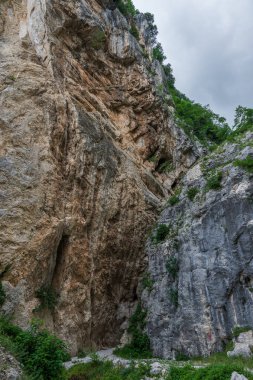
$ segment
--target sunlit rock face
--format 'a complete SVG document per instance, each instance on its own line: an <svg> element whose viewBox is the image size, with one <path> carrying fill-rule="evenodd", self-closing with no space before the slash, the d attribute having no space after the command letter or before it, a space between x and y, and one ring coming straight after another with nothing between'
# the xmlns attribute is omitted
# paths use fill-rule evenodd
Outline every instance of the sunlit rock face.
<svg viewBox="0 0 253 380"><path fill-rule="evenodd" d="M170 230L166 239L155 245L149 240L146 250L149 258L149 275L154 284L150 293L147 288L143 293L143 301L148 311L148 319L147 330L150 337L154 354L168 358L174 358L181 353L191 356L200 356L223 350L225 345L232 336L233 329L237 326L253 326L253 174L234 165L236 160L242 160L249 156L253 156L252 133L248 133L245 138L233 144L229 143L222 147L189 170L183 180L179 203L164 210L157 223L170 226ZM220 187L216 190L210 189L209 178L213 172L222 173ZM189 199L189 191L194 187L196 194L194 200Z"/></svg>
<svg viewBox="0 0 253 380"><path fill-rule="evenodd" d="M159 208L180 176L194 163L199 153L182 131L177 128L172 117L172 108L157 91L157 85L165 79L159 63L154 63L142 52L151 50L145 28L145 20L139 16L141 46L129 31L131 27L111 1L26 0L13 1L7 0L0 4L0 239L1 250L0 267L7 298L2 310L13 317L24 328L33 316L44 319L47 326L70 343L73 352L87 345L109 346L118 342L136 300L137 284L145 263L143 249L147 231L157 217ZM50 287L59 295L54 310L33 311L39 303L34 293L43 285ZM165 162L171 163L171 173L162 172L159 168Z"/></svg>

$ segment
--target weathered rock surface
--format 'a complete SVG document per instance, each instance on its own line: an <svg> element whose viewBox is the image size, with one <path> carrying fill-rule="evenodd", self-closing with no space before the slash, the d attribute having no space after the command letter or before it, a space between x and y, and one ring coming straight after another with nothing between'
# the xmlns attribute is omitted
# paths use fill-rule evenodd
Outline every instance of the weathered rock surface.
<svg viewBox="0 0 253 380"><path fill-rule="evenodd" d="M8 353L1 347L0 348L0 379L5 380L21 380L22 372L20 365L14 357Z"/></svg>
<svg viewBox="0 0 253 380"><path fill-rule="evenodd" d="M228 357L239 356L246 357L250 357L252 356L253 342L253 332L251 329L250 331L242 333L237 337L236 336L233 340L234 343L234 347L232 351L228 351L227 353Z"/></svg>
<svg viewBox="0 0 253 380"><path fill-rule="evenodd" d="M143 302L148 311L148 319L147 330L150 337L154 354L162 357L173 358L179 353L195 356L208 355L213 352L221 350L232 334L232 329L236 326L253 326L253 175L233 165L234 159L243 159L253 154L252 133L248 133L244 139L234 144L227 144L190 170L183 180L179 203L172 207L166 207L157 223L171 226L167 239L159 244L154 244L149 240L146 248L149 259L149 275L154 284L150 293L147 288L143 293ZM207 178L213 170L222 173L221 189L211 190L206 189ZM187 191L193 187L197 189L198 193L193 201L188 198Z"/></svg>
<svg viewBox="0 0 253 380"><path fill-rule="evenodd" d="M231 380L249 380L243 375L241 375L236 372L233 372L232 375Z"/></svg>
<svg viewBox="0 0 253 380"><path fill-rule="evenodd" d="M80 0L76 1L60 0L7 0L0 3L0 238L1 253L0 262L7 298L2 311L13 316L21 326L26 327L38 302L34 292L43 285L51 286L60 296L54 311L45 310L35 315L46 320L47 326L61 337L69 341L74 352L83 347L93 345L112 345L119 341L121 327L127 319L136 300L136 291L139 275L143 267L143 248L146 232L157 216L160 205L179 176L195 162L198 153L192 144L174 124L170 107L156 91L156 84L162 76L159 63L155 80L150 73L151 62L143 57L141 47L129 31L130 26L111 1ZM170 174L159 172L159 166L168 160L174 167ZM157 162L150 162L149 157L156 155ZM145 30L140 19L139 24L141 32ZM140 37L148 43L147 37Z"/></svg>

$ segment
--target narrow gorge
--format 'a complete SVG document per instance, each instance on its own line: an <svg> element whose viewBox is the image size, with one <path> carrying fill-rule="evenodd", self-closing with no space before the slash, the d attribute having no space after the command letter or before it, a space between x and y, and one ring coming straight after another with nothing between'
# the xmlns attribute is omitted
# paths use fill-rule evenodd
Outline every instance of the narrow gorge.
<svg viewBox="0 0 253 380"><path fill-rule="evenodd" d="M253 183L252 179L253 141L252 123L229 139L207 136L205 141L182 127L176 111L175 96L179 96L171 82L170 65L164 65L159 55L155 56L156 32L152 15L138 12L128 15L119 7L126 2L107 0L5 0L0 2L0 275L5 297L0 312L25 330L34 318L43 320L46 328L67 343L73 356L80 350L114 347L129 340L127 329L138 304L146 311L145 333L149 338L153 355L174 360L177 355L204 356L223 350L236 326L253 326ZM229 133L222 125L220 131Z"/></svg>

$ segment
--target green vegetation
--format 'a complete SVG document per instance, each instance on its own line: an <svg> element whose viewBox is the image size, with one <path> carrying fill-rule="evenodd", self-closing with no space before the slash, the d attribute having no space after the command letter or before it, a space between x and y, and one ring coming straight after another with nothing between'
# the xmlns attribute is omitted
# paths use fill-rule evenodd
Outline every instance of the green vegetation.
<svg viewBox="0 0 253 380"><path fill-rule="evenodd" d="M179 265L178 260L176 257L169 257L166 263L166 268L167 272L171 275L171 277L175 280L178 274L179 269Z"/></svg>
<svg viewBox="0 0 253 380"><path fill-rule="evenodd" d="M91 35L91 47L96 50L100 50L100 49L104 48L104 47L106 40L105 32L102 30L98 29L94 31L93 32Z"/></svg>
<svg viewBox="0 0 253 380"><path fill-rule="evenodd" d="M221 171L214 171L207 177L206 190L217 190L221 189L222 173Z"/></svg>
<svg viewBox="0 0 253 380"><path fill-rule="evenodd" d="M164 224L160 224L156 229L155 233L151 238L152 243L157 244L163 242L165 240L171 229L171 227Z"/></svg>
<svg viewBox="0 0 253 380"><path fill-rule="evenodd" d="M171 171L172 169L173 171L173 164L170 160L166 160L164 161L163 161L159 164L157 168L156 167L157 172L162 173L167 173Z"/></svg>
<svg viewBox="0 0 253 380"><path fill-rule="evenodd" d="M242 136L245 132L249 131L253 131L253 109L245 107L239 106L236 108L235 115L235 119L234 123L233 130L228 138L229 141L235 141L237 137L238 137Z"/></svg>
<svg viewBox="0 0 253 380"><path fill-rule="evenodd" d="M143 289L148 289L149 293L152 289L154 284L154 282L150 276L150 274L149 273L145 273L143 277L141 282L142 284Z"/></svg>
<svg viewBox="0 0 253 380"><path fill-rule="evenodd" d="M190 187L192 188L189 188L187 192L187 197L188 195L189 200L193 201L196 195L198 194L199 190L199 189L195 187Z"/></svg>
<svg viewBox="0 0 253 380"><path fill-rule="evenodd" d="M203 106L191 100L174 87L172 76L170 73L168 84L169 92L171 93L175 106L176 116L179 124L189 136L196 137L203 145L208 146L215 144L217 145L223 143L229 135L231 131L225 119L216 114L207 106Z"/></svg>
<svg viewBox="0 0 253 380"><path fill-rule="evenodd" d="M6 294L2 284L2 282L0 282L0 308L4 303L6 298Z"/></svg>
<svg viewBox="0 0 253 380"><path fill-rule="evenodd" d="M52 311L53 311L57 303L58 295L52 287L48 286L43 286L35 292L36 297L40 300L40 304L35 310L35 311L39 311L44 309L48 309Z"/></svg>
<svg viewBox="0 0 253 380"><path fill-rule="evenodd" d="M163 50L161 43L157 43L155 47L153 49L153 58L154 60L158 60L160 63L164 63L163 62L166 58L166 57Z"/></svg>
<svg viewBox="0 0 253 380"><path fill-rule="evenodd" d="M239 159L234 162L234 166L237 166L242 168L246 171L250 173L253 173L253 159L249 154L245 159L239 160Z"/></svg>
<svg viewBox="0 0 253 380"><path fill-rule="evenodd" d="M150 342L147 334L143 332L145 328L146 324L146 311L143 311L140 304L138 304L136 310L130 319L129 324L128 333L131 334L131 343L127 345L122 348L118 348L113 352L117 355L128 359L149 358L153 356L150 350Z"/></svg>
<svg viewBox="0 0 253 380"><path fill-rule="evenodd" d="M86 364L80 364L73 367L68 371L67 376L67 380L142 380L146 376L150 376L150 366L146 364L140 364L136 368L133 364L127 368L120 366L115 366L109 361L104 362L100 361L93 362Z"/></svg>
<svg viewBox="0 0 253 380"><path fill-rule="evenodd" d="M174 195L170 197L168 202L170 206L173 206L177 204L177 202L178 204L180 200L178 196L176 195Z"/></svg>
<svg viewBox="0 0 253 380"><path fill-rule="evenodd" d="M169 292L169 297L172 304L177 308L179 303L178 302L178 290L176 289L170 289Z"/></svg>
<svg viewBox="0 0 253 380"><path fill-rule="evenodd" d="M69 355L65 344L59 339L42 328L42 324L37 321L33 322L29 330L24 331L10 322L10 321L3 317L0 317L0 344L4 347L16 357L24 367L28 375L35 380L63 380L63 362L69 359Z"/></svg>
<svg viewBox="0 0 253 380"><path fill-rule="evenodd" d="M115 0L115 2L120 12L126 17L134 17L137 13L138 12L133 3L132 0Z"/></svg>
<svg viewBox="0 0 253 380"><path fill-rule="evenodd" d="M233 330L233 335L234 337L238 337L241 333L248 332L250 330L252 330L252 327L246 326L236 326Z"/></svg>
<svg viewBox="0 0 253 380"><path fill-rule="evenodd" d="M249 380L253 380L253 375L247 371L241 366L237 366L236 364L227 365L223 365L219 364L220 365L212 365L202 368L197 369L189 365L182 367L178 368L176 367L172 367L168 376L165 380L225 380L230 380L233 372L235 371L246 376Z"/></svg>
<svg viewBox="0 0 253 380"><path fill-rule="evenodd" d="M139 32L135 24L132 24L130 30L130 32L138 41L140 37Z"/></svg>

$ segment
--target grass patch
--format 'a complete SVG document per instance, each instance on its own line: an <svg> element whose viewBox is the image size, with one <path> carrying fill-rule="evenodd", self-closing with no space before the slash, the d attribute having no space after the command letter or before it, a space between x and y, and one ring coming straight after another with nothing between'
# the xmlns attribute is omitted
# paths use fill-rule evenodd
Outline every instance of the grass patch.
<svg viewBox="0 0 253 380"><path fill-rule="evenodd" d="M180 196L174 195L170 197L168 202L170 206L173 206L179 203L180 200L179 197Z"/></svg>
<svg viewBox="0 0 253 380"><path fill-rule="evenodd" d="M173 305L176 309L177 308L179 304L178 299L178 291L177 289L173 289L173 288L169 290L169 295L170 301Z"/></svg>
<svg viewBox="0 0 253 380"><path fill-rule="evenodd" d="M164 241L168 235L171 229L171 227L164 224L159 224L157 228L154 235L152 235L151 239L152 243L157 244L158 244Z"/></svg>
<svg viewBox="0 0 253 380"><path fill-rule="evenodd" d="M214 172L207 178L206 189L207 190L217 190L221 189L222 173L221 171L217 171L219 172Z"/></svg>
<svg viewBox="0 0 253 380"><path fill-rule="evenodd" d="M91 35L90 44L93 49L98 50L103 49L105 45L106 39L105 32L102 30L99 29L94 31L93 32Z"/></svg>
<svg viewBox="0 0 253 380"><path fill-rule="evenodd" d="M193 201L196 195L198 194L199 190L199 189L195 187L192 187L188 189L187 194L189 200Z"/></svg>
<svg viewBox="0 0 253 380"><path fill-rule="evenodd" d="M230 380L233 372L235 371L246 376L249 380L253 380L253 375L242 367L235 364L226 365L224 364L218 364L216 365L212 365L202 368L197 369L189 365L180 368L176 367L172 367L169 374L166 378L166 380Z"/></svg>
<svg viewBox="0 0 253 380"><path fill-rule="evenodd" d="M171 275L171 277L175 280L178 274L179 269L179 265L178 261L176 257L171 257L167 260L166 264L166 268L167 272Z"/></svg>
<svg viewBox="0 0 253 380"><path fill-rule="evenodd" d="M109 361L104 362L98 361L85 364L80 364L73 367L67 371L67 380L142 380L146 376L150 376L150 366L146 364L140 364L136 369L133 364L128 368L121 366L115 366Z"/></svg>
<svg viewBox="0 0 253 380"><path fill-rule="evenodd" d="M136 310L130 319L129 324L128 333L130 333L132 338L131 343L121 348L116 348L113 353L123 358L130 359L151 358L152 354L150 348L150 342L149 338L146 333L143 332L145 328L146 324L146 311L142 310L141 306L142 305L138 304Z"/></svg>
<svg viewBox="0 0 253 380"><path fill-rule="evenodd" d="M234 166L240 167L241 168L250 173L253 173L253 159L249 154L245 159L241 160L237 159L239 160L234 161Z"/></svg>
<svg viewBox="0 0 253 380"><path fill-rule="evenodd" d="M143 277L141 282L143 289L148 289L149 293L152 289L154 284L154 282L150 276L150 274L149 273L145 273Z"/></svg>
<svg viewBox="0 0 253 380"><path fill-rule="evenodd" d="M241 333L247 332L253 329L249 326L236 326L233 330L233 335L234 337L238 337Z"/></svg>

